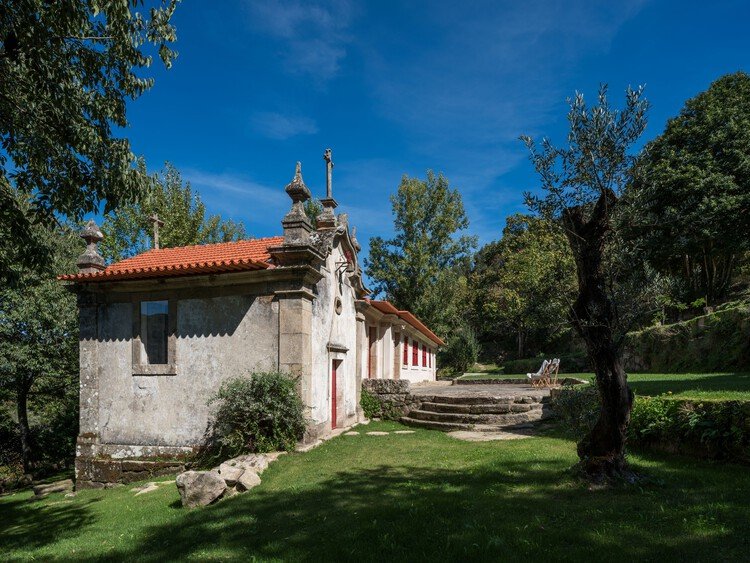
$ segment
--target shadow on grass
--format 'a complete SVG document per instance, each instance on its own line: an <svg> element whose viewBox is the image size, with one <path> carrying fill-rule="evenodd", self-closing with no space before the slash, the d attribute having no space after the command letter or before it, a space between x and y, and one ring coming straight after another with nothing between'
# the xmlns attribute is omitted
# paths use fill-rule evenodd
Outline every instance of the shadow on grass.
<svg viewBox="0 0 750 563"><path fill-rule="evenodd" d="M153 527L127 550L108 554L108 558L155 561L200 558L307 560L491 560L504 559L531 560L603 558L613 559L727 559L747 550L748 491L738 495L715 475L711 483L691 478L691 464L672 463L669 468L670 479L696 491L656 488L590 491L565 476L560 459L534 459L533 463L492 463L468 471L444 470L437 468L383 466L366 470L340 472L320 482L275 490L264 487L212 506L187 513L179 522Z"/></svg>
<svg viewBox="0 0 750 563"><path fill-rule="evenodd" d="M79 535L82 529L94 522L95 518L88 506L100 499L91 499L84 504L80 502L64 501L61 494L60 502L48 502L36 501L27 497L4 501L0 507L0 553L5 553L18 549L40 548L57 542L65 538Z"/></svg>
<svg viewBox="0 0 750 563"><path fill-rule="evenodd" d="M638 374L633 374L629 382L630 386L637 394L653 396L671 392L675 394L693 391L720 392L750 392L750 373L728 373L726 374L660 374L658 378L650 379L641 379Z"/></svg>

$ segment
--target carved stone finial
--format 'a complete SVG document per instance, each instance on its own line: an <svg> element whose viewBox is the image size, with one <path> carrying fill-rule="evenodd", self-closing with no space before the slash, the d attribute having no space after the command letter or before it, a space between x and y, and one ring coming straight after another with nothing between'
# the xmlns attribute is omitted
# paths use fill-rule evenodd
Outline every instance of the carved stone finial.
<svg viewBox="0 0 750 563"><path fill-rule="evenodd" d="M301 163L297 162L295 169L295 174L291 182L286 186L285 191L292 200L292 207L282 221L282 225L284 229L285 244L301 244L306 243L312 227L311 223L304 210L304 202L310 199L311 195L310 191L303 181L301 170Z"/></svg>
<svg viewBox="0 0 750 563"><path fill-rule="evenodd" d="M357 226L353 227L351 233L351 237L352 243L358 253L361 249L361 246L356 237L357 227L355 227Z"/></svg>
<svg viewBox="0 0 750 563"><path fill-rule="evenodd" d="M291 182L286 186L285 190L293 202L293 207L299 204L301 209L301 204L311 198L310 190L308 189L303 180L301 170L301 163L297 161L295 169L295 174Z"/></svg>
<svg viewBox="0 0 750 563"><path fill-rule="evenodd" d="M97 245L104 237L97 225L93 220L89 220L80 234L80 237L86 241L87 247L77 260L77 264L80 273L94 273L103 270L105 267L103 257L99 254Z"/></svg>

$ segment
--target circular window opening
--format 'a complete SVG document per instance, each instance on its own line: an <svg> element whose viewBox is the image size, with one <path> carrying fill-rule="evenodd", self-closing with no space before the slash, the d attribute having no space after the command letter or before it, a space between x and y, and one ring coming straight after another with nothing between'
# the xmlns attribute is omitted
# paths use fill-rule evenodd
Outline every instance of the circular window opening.
<svg viewBox="0 0 750 563"><path fill-rule="evenodd" d="M335 311L337 315L341 314L343 309L343 305L341 300L338 296L335 301Z"/></svg>

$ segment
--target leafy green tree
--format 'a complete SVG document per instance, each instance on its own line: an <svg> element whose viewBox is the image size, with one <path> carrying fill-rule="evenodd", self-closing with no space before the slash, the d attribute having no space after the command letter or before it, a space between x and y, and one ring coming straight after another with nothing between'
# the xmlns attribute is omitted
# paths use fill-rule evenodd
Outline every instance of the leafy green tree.
<svg viewBox="0 0 750 563"><path fill-rule="evenodd" d="M469 226L459 190L450 188L447 178L428 170L426 180L403 176L397 193L391 197L394 220L395 239L387 240L377 237L371 238L369 258L365 260L366 272L374 284L375 293L383 295L397 307L410 310L435 329L445 330L452 320L445 318L444 312L452 307L454 284L468 268L471 252L476 245L476 237L460 234Z"/></svg>
<svg viewBox="0 0 750 563"><path fill-rule="evenodd" d="M153 222L150 218L155 214L165 223L159 230L159 243L162 248L239 240L245 236L244 226L231 220L224 220L218 215L206 216L206 209L198 194L193 192L189 182L184 182L178 170L168 162L162 172L151 177L144 195L136 202L124 205L105 216L102 231L105 237L100 246L102 254L109 262L129 257L152 248ZM139 168L146 169L141 161Z"/></svg>
<svg viewBox="0 0 750 563"><path fill-rule="evenodd" d="M78 220L85 214L98 211L103 201L107 211L135 198L143 182L128 140L117 136L113 129L127 127L126 111L127 101L137 98L154 84L144 73L156 53L168 68L177 54L168 47L177 38L170 21L178 0L160 0L145 15L138 10L141 0L110 2L75 0L60 1L24 0L0 4L0 185L0 278L9 277L13 263L34 264L45 260L44 244L30 244L22 249L19 240L31 241L36 232L31 226L39 220L51 225L59 214Z"/></svg>
<svg viewBox="0 0 750 563"><path fill-rule="evenodd" d="M567 324L567 311L575 293L575 268L567 241L558 228L551 228L547 222L538 218L516 214L507 218L502 239L483 248L477 255L471 279L473 307L477 322L485 334L511 333L515 334L517 358L525 357L527 337L542 332L558 332Z"/></svg>
<svg viewBox="0 0 750 563"><path fill-rule="evenodd" d="M602 406L594 428L578 444L579 466L585 476L594 479L633 478L625 457L625 440L634 396L628 385L622 357L626 326L621 315L622 284L619 280L622 253L617 251L618 234L614 228L617 224L615 216L623 189L630 182L633 163L632 148L645 128L648 105L641 88L627 90L625 108L619 111L609 105L606 86L601 86L597 105L588 108L581 93L570 100L568 146L558 148L545 138L539 151L531 137L522 137L530 152L532 162L540 178L544 196L526 195L527 205L551 223L561 225L568 240L577 271L577 297L570 309L570 322L585 344L590 363L594 369Z"/></svg>
<svg viewBox="0 0 750 563"><path fill-rule="evenodd" d="M29 411L46 412L47 418L58 415L60 411L77 412L78 339L78 320L74 296L47 271L27 270L14 284L0 287L0 398L15 402L19 430L24 471L29 474L43 455L35 446L36 442L29 420ZM37 240L43 241L51 257L51 272L62 273L73 271L76 257L80 252L80 241L69 229L61 228L51 230L41 226L35 226ZM68 427L66 434L54 437L59 442L71 442L77 429Z"/></svg>
<svg viewBox="0 0 750 563"><path fill-rule="evenodd" d="M627 192L631 226L646 259L657 271L684 279L688 292L680 298L688 302L703 297L708 305L714 304L726 295L741 256L750 249L750 101L750 75L739 72L719 78L706 91L687 101L678 116L668 121L664 132L645 147L633 182Z"/></svg>

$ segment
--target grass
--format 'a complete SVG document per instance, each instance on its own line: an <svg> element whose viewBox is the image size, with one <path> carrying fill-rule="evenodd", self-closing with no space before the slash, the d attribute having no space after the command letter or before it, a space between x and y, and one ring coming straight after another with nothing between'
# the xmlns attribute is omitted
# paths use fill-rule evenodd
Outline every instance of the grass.
<svg viewBox="0 0 750 563"><path fill-rule="evenodd" d="M462 442L438 432L419 430L407 435L337 437L309 453L284 455L265 472L262 484L250 492L192 512L181 508L175 486L166 483L158 491L137 497L126 488L104 491L81 491L75 499L56 495L34 503L28 491L0 497L0 550L4 560L71 559L164 561L185 559L417 561L422 560L607 560L611 561L656 560L716 561L745 559L750 548L750 472L737 466L721 465L680 457L648 454L631 456L635 466L651 476L651 485L590 491L566 471L576 461L573 441L554 435L514 441L478 443ZM373 423L365 430L395 430L398 423Z"/></svg>
<svg viewBox="0 0 750 563"><path fill-rule="evenodd" d="M652 396L668 394L685 399L710 400L750 400L750 373L744 372L735 373L636 373L628 374L629 384L636 394ZM525 378L527 374L503 374L498 366L485 366L487 371L475 372L464 375L462 379L498 380L520 378ZM592 373L577 373L572 374L561 374L560 377L571 377L585 379L592 381L594 376Z"/></svg>

